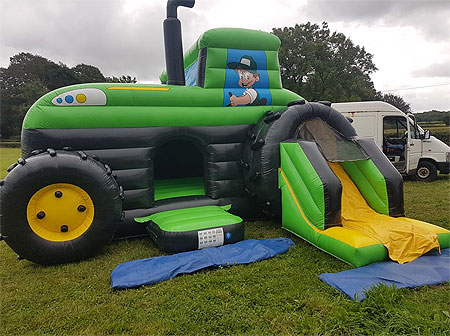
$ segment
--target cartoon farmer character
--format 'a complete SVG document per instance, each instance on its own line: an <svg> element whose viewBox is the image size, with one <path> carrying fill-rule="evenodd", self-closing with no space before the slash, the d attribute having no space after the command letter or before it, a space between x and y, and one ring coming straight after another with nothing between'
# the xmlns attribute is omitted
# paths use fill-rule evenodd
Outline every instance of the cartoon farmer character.
<svg viewBox="0 0 450 336"><path fill-rule="evenodd" d="M253 87L254 84L260 80L260 76L257 70L257 65L254 59L251 56L245 55L241 57L240 62L231 62L227 64L228 67L235 70L239 77L239 81L238 82L239 86L245 89L242 95L238 97L230 93L230 106L245 105L266 105L266 98L260 99L259 94Z"/></svg>

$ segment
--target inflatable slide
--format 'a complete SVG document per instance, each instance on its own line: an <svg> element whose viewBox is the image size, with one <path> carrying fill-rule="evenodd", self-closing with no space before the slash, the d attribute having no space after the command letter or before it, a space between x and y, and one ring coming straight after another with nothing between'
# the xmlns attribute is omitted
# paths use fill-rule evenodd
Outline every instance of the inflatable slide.
<svg viewBox="0 0 450 336"><path fill-rule="evenodd" d="M437 226L416 220L403 217L403 203L401 178L393 167L381 153L372 140L358 137L345 137L321 118L307 120L299 127L298 140L290 140L280 144L281 164L279 171L279 187L282 193L282 220L283 228L301 237L317 247L357 267L384 260L389 258L400 263L408 262L431 250L449 247L450 232Z"/></svg>

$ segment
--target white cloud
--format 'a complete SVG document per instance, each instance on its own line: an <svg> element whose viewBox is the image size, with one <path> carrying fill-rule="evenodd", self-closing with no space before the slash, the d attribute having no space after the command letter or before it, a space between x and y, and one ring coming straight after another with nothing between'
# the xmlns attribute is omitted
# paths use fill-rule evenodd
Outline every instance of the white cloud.
<svg viewBox="0 0 450 336"><path fill-rule="evenodd" d="M422 68L416 70L411 73L415 77L429 77L448 78L450 81L450 59L445 60L445 61L428 65Z"/></svg>

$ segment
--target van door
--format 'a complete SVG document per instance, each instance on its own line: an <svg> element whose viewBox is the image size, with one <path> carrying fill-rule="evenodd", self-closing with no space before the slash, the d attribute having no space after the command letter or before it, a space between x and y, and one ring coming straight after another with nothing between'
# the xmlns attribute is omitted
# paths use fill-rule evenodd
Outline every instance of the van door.
<svg viewBox="0 0 450 336"><path fill-rule="evenodd" d="M408 138L406 152L407 163L406 164L407 169L406 173L416 170L420 159L422 155L422 141L415 122L415 118L412 114L410 117L411 119L408 118L407 129L408 127ZM414 122L413 124L412 119Z"/></svg>
<svg viewBox="0 0 450 336"><path fill-rule="evenodd" d="M408 128L405 116L383 116L383 144L382 148L383 152L397 169L402 173L407 173L407 158Z"/></svg>

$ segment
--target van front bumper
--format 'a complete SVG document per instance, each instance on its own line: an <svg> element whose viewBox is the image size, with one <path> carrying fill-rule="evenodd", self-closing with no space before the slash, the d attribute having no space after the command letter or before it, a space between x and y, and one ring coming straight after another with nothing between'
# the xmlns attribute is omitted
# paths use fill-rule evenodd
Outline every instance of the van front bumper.
<svg viewBox="0 0 450 336"><path fill-rule="evenodd" d="M450 172L450 162L438 162L437 165L438 171L442 174L449 174Z"/></svg>

